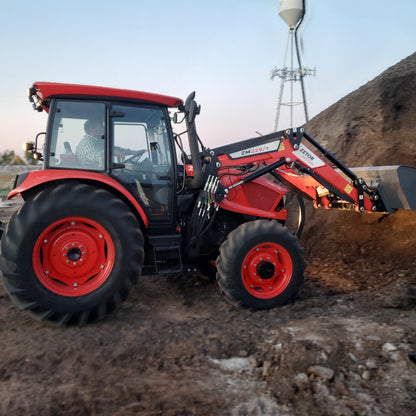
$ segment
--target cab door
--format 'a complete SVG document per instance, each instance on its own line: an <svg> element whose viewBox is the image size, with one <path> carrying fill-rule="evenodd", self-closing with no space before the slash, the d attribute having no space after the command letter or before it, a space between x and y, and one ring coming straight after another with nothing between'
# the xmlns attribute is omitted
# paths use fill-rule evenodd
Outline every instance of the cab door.
<svg viewBox="0 0 416 416"><path fill-rule="evenodd" d="M111 174L123 183L136 197L147 213L150 225L164 233L171 229L174 221L174 214L173 210L175 194L174 187L176 176L173 150L170 135L167 110L164 108L148 106L120 105L113 104L110 109L110 154L112 165Z"/></svg>

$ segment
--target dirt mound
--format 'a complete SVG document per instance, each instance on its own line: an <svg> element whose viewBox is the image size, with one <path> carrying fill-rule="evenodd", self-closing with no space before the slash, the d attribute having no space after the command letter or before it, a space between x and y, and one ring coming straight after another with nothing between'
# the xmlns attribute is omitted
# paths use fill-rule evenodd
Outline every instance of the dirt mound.
<svg viewBox="0 0 416 416"><path fill-rule="evenodd" d="M362 166L405 165L416 167L416 134L413 128L416 118L416 53L383 72L373 80L345 97L318 115L306 125L306 130L340 160L350 167ZM402 211L388 217L378 214L360 214L353 212L327 212L310 208L305 233L302 238L310 260L318 259L323 257L350 265L361 261L365 272L370 264L373 270L388 267L392 270L409 269L414 268L416 224L416 212Z"/></svg>
<svg viewBox="0 0 416 416"><path fill-rule="evenodd" d="M355 91L346 96L312 119L306 126L306 131L350 167L361 166L403 165L416 166L416 134L414 127L416 120L416 52Z"/></svg>
<svg viewBox="0 0 416 416"><path fill-rule="evenodd" d="M389 216L320 210L308 206L307 227L300 241L306 248L307 266L305 287L296 303L268 311L253 311L234 308L224 301L216 283L200 276L142 277L127 301L104 321L81 328L56 328L33 320L13 305L4 290L0 287L0 415L51 415L186 416L239 415L262 416L383 415L394 414L408 416L416 414L416 212L405 211ZM402 163L416 166L415 137L411 127L415 111L415 65L416 55L412 55L320 114L309 123L307 130L349 166ZM6 220L22 201L17 200L13 205L2 204L0 220Z"/></svg>

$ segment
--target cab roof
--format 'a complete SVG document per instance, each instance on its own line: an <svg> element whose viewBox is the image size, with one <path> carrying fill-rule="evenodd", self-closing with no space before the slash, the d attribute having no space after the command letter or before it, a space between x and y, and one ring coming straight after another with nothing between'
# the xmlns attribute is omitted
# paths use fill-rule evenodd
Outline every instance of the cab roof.
<svg viewBox="0 0 416 416"><path fill-rule="evenodd" d="M52 97L88 97L95 98L99 97L106 98L115 98L133 100L144 102L148 102L160 104L169 107L179 107L184 102L179 98L157 94L138 91L96 86L46 82L35 82L29 92L30 97L36 95L40 102L41 106L45 109L49 107L48 103Z"/></svg>

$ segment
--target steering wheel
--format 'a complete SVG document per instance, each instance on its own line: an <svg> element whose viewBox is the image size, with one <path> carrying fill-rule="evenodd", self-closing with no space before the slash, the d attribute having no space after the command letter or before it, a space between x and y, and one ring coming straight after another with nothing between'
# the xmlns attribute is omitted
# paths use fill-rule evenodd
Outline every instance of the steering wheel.
<svg viewBox="0 0 416 416"><path fill-rule="evenodd" d="M141 163L142 162L139 162L142 157L147 150L148 149L143 149L136 152L132 155L122 161L122 163L127 164L132 163L130 164L137 165Z"/></svg>
<svg viewBox="0 0 416 416"><path fill-rule="evenodd" d="M127 171L148 175L152 173L153 166L149 157L147 149L143 149L145 150L140 150L127 158L122 162L125 166Z"/></svg>

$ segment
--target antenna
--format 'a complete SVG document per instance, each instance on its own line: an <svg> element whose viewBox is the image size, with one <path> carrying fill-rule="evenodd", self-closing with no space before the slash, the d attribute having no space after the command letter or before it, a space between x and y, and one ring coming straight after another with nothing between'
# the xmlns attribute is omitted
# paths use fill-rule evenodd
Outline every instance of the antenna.
<svg viewBox="0 0 416 416"><path fill-rule="evenodd" d="M305 10L305 0L280 0L279 5L279 16L288 24L289 28L283 65L279 70L276 66L271 72L271 79L277 76L281 79L277 106L274 127L274 131L277 131L280 115L280 110L282 105L290 107L290 127L293 128L293 107L303 104L306 122L309 122L303 79L306 75L311 75L315 76L316 70L301 66L297 37L297 31L304 18ZM303 102L294 102L294 83L299 81L301 82L302 98ZM283 91L285 82L290 82L290 102L282 102ZM294 69L294 45L295 45L298 62L299 67ZM286 65L286 61L289 48L290 44L290 69Z"/></svg>

